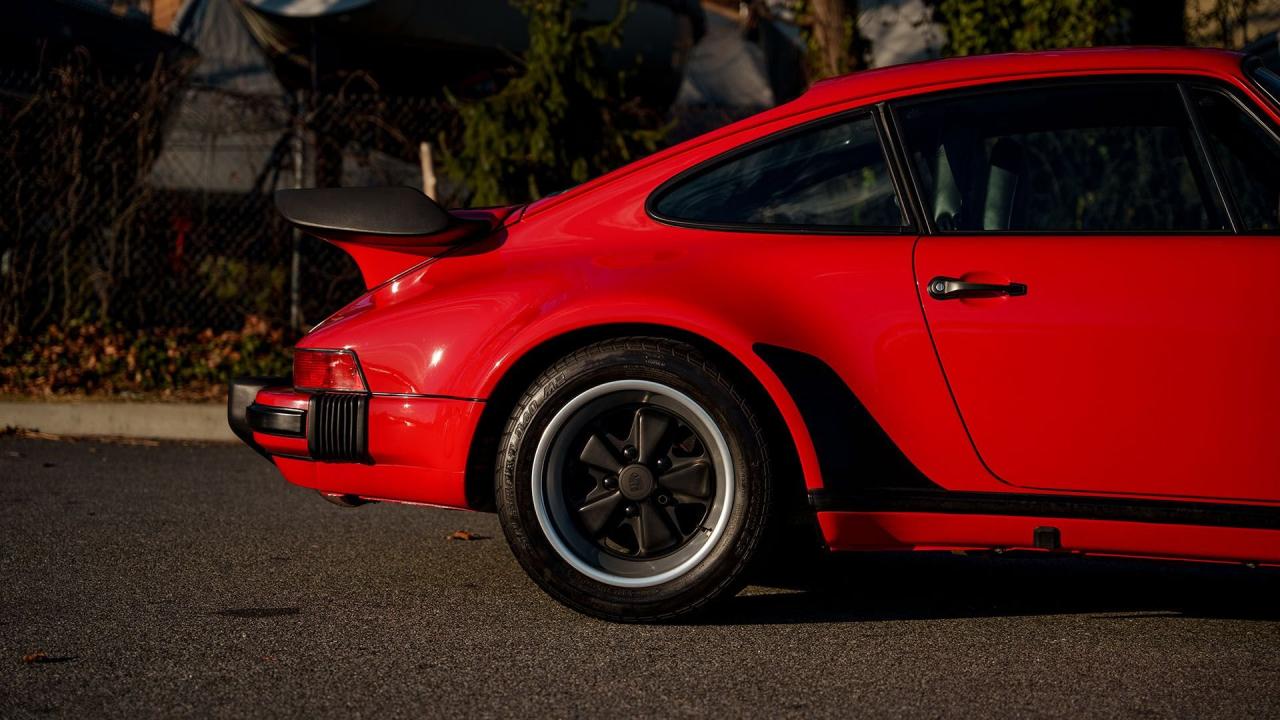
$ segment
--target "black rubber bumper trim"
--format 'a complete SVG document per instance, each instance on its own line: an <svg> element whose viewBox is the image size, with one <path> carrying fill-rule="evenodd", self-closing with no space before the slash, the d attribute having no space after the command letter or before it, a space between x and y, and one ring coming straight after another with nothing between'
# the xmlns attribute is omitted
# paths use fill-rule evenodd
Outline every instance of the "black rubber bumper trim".
<svg viewBox="0 0 1280 720"><path fill-rule="evenodd" d="M272 456L253 440L253 428L249 425L248 408L255 403L256 395L265 387L292 386L292 378L288 376L279 377L242 377L231 380L228 387L227 416L229 425L235 435L266 459L274 463Z"/></svg>
<svg viewBox="0 0 1280 720"><path fill-rule="evenodd" d="M368 452L368 422L370 395L363 393L324 392L312 394L310 401L306 432L308 443L308 453L313 460L325 462L352 462L368 464L374 463Z"/></svg>
<svg viewBox="0 0 1280 720"><path fill-rule="evenodd" d="M306 436L306 412L298 409L276 407L254 403L248 407L246 414L249 426L253 431L277 436L301 438Z"/></svg>
<svg viewBox="0 0 1280 720"><path fill-rule="evenodd" d="M833 494L823 490L809 492L810 505L817 511L882 512L906 512L1069 518L1256 529L1280 530L1280 507L1203 502L1003 493L980 493L889 489L859 494Z"/></svg>

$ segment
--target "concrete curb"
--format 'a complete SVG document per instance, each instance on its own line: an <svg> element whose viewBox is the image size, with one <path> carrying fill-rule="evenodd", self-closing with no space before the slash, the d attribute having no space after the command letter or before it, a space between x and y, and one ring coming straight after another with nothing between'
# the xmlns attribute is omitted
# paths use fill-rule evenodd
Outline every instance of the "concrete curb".
<svg viewBox="0 0 1280 720"><path fill-rule="evenodd" d="M13 426L61 435L84 436L100 435L177 440L220 441L236 441L228 425L225 406L209 404L106 402L0 402L0 427Z"/></svg>

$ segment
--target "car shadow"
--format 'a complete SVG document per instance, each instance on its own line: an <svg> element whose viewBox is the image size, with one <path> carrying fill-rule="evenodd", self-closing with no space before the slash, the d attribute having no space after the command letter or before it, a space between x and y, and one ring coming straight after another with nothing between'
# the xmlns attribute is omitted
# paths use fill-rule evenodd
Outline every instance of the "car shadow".
<svg viewBox="0 0 1280 720"><path fill-rule="evenodd" d="M811 623L965 618L1067 614L1098 614L1100 619L1154 616L1280 621L1280 570L1232 565L1109 559L1035 553L953 555L949 553L829 554L765 571L746 590L695 622L714 625Z"/></svg>

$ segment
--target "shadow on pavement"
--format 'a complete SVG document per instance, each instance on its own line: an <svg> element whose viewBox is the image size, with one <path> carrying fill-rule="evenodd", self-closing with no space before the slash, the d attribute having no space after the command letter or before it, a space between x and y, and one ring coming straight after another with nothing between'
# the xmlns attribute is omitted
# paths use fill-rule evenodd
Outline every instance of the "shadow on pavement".
<svg viewBox="0 0 1280 720"><path fill-rule="evenodd" d="M859 554L849 553L818 557L761 573L755 584L697 622L715 625L844 622L1074 614L1097 614L1099 620L1156 616L1280 621L1280 570L1230 565L1109 559L1010 553L959 556L946 553L905 553Z"/></svg>

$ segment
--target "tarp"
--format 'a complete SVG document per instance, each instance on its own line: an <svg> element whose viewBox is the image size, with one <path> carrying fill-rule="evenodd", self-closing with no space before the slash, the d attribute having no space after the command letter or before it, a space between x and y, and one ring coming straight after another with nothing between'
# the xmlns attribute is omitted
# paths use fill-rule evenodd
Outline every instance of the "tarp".
<svg viewBox="0 0 1280 720"><path fill-rule="evenodd" d="M262 172L273 166L272 154L289 128L290 116L285 88L277 81L261 49L245 27L240 8L231 0L188 0L176 17L173 32L200 53L200 62L191 74L191 88L185 91L167 128L162 151L152 170L149 183L157 188L236 193L250 191Z"/></svg>
<svg viewBox="0 0 1280 720"><path fill-rule="evenodd" d="M711 106L733 108L760 109L773 106L774 99L765 70L765 61L761 47L745 38L739 18L721 11L716 7L710 7L707 16L706 34L692 51L675 104L679 106Z"/></svg>

